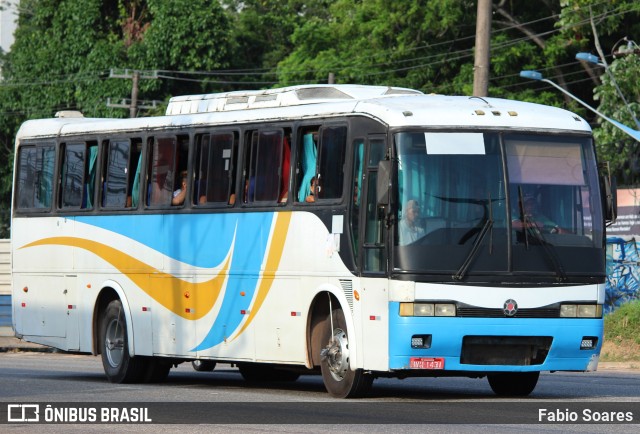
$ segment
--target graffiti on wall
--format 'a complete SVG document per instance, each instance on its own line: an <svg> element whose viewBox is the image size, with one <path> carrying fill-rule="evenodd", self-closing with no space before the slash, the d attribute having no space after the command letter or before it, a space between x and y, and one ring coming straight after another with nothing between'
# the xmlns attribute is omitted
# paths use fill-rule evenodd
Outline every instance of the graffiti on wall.
<svg viewBox="0 0 640 434"><path fill-rule="evenodd" d="M610 313L623 304L640 299L640 258L638 244L634 238L627 240L620 238L607 238L607 276L605 300L605 313Z"/></svg>

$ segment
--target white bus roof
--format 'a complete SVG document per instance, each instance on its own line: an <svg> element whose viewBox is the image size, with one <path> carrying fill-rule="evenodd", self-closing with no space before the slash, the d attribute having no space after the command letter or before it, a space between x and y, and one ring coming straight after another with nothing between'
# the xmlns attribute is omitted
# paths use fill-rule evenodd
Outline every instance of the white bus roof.
<svg viewBox="0 0 640 434"><path fill-rule="evenodd" d="M511 100L483 97L427 95L415 90L381 86L341 85L307 85L260 91L246 91L173 97L170 101L165 116L136 118L132 119L69 117L26 121L17 133L17 139L59 136L71 136L93 132L97 134L145 130L153 131L166 128L214 125L235 125L255 122L296 120L332 117L359 114L379 120L390 127L466 128L517 129L534 131L563 130L581 132L590 132L591 128L585 120L571 112L559 108Z"/></svg>

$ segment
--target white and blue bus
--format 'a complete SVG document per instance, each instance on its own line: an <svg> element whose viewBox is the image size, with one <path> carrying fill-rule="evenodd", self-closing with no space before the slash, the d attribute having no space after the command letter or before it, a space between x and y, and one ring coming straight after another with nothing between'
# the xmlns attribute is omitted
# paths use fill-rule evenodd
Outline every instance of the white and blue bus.
<svg viewBox="0 0 640 434"><path fill-rule="evenodd" d="M605 221L612 212L605 176L599 176L591 130L586 120L562 109L502 99L430 95L404 88L350 85L306 85L279 89L174 97L165 116L130 119L94 119L69 111L55 118L24 122L17 135L12 220L13 323L17 337L72 353L100 354L107 378L113 382L163 381L176 364L190 361L197 370L212 370L216 363L233 363L247 380L293 380L302 374L321 373L327 392L336 397L363 396L377 377L445 376L486 377L495 394L526 395L533 391L541 371L595 371L602 343L605 276Z"/></svg>

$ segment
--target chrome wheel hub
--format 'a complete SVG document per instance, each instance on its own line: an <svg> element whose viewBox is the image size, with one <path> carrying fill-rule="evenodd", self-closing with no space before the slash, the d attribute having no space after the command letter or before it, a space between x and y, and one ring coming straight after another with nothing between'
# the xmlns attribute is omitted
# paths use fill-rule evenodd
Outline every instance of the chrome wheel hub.
<svg viewBox="0 0 640 434"><path fill-rule="evenodd" d="M349 368L349 354L348 341L346 332L339 328L335 329L331 340L323 352L323 357L326 361L328 367L331 374L336 381L342 381L345 377Z"/></svg>

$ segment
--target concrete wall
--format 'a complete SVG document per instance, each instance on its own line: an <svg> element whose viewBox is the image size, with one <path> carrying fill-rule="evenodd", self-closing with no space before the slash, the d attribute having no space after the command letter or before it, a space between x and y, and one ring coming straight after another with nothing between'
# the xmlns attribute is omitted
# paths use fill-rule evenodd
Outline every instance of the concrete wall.
<svg viewBox="0 0 640 434"><path fill-rule="evenodd" d="M10 240L0 239L0 335L3 335L2 329L11 326L11 279L10 246Z"/></svg>
<svg viewBox="0 0 640 434"><path fill-rule="evenodd" d="M11 283L10 240L6 239L0 239L0 295L11 295Z"/></svg>

